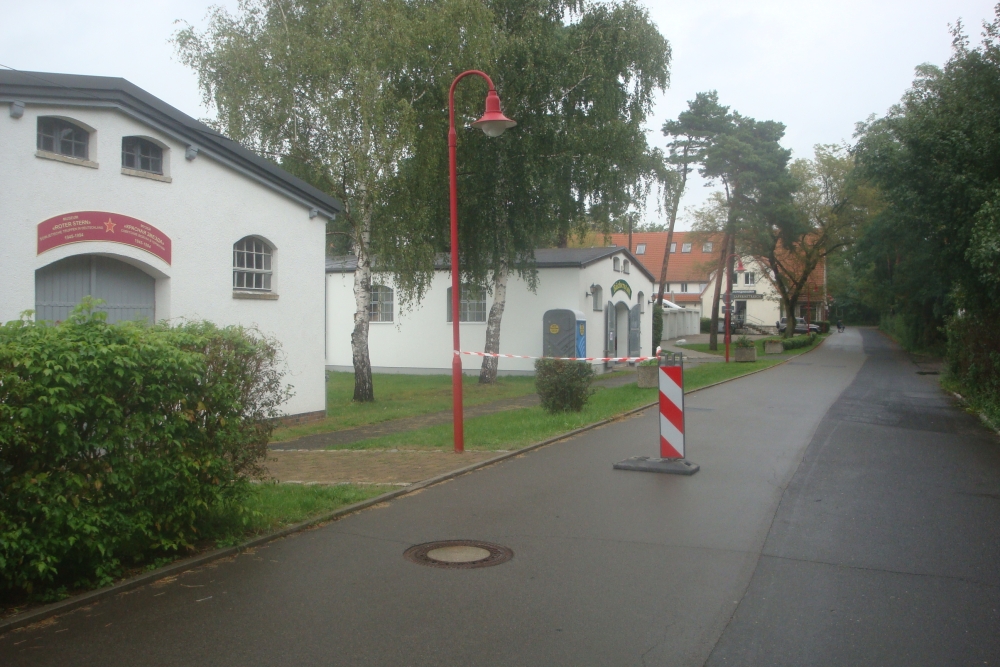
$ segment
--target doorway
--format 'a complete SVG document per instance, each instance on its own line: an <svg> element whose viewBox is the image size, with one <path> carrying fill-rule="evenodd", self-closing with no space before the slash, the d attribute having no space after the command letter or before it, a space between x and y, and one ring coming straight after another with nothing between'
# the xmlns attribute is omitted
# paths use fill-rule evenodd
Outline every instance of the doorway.
<svg viewBox="0 0 1000 667"><path fill-rule="evenodd" d="M628 333L630 329L629 324L629 310L628 305L622 302L618 302L615 306L615 321L616 325L615 348L615 357L623 357L628 356L628 344L629 338Z"/></svg>
<svg viewBox="0 0 1000 667"><path fill-rule="evenodd" d="M40 321L45 320L57 322L65 320L86 295L105 301L96 309L107 314L107 321L111 323L121 321L144 319L150 323L154 322L154 304L155 279L134 266L112 258L94 255L79 255L60 260L36 271L36 289L35 318Z"/></svg>

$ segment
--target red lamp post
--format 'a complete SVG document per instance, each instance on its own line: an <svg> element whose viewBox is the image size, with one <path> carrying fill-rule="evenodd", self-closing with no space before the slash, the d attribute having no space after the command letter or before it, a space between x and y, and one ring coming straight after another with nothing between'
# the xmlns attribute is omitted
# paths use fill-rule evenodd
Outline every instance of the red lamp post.
<svg viewBox="0 0 1000 667"><path fill-rule="evenodd" d="M460 351L460 286L456 157L457 135L455 128L454 91L459 81L469 75L478 75L487 81L489 89L486 100L486 111L483 116L472 124L483 131L487 136L494 137L500 136L505 130L516 125L516 122L503 115L500 108L500 101L492 81L489 76L479 70L468 70L458 75L451 85L449 92L449 128L450 216L452 293L453 355L453 409L454 451L461 454L464 450L464 438L462 392L462 365Z"/></svg>

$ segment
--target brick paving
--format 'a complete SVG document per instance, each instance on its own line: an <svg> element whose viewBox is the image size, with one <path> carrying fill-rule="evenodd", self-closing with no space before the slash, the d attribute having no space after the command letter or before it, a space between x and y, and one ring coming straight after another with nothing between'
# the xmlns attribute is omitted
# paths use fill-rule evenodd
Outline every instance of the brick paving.
<svg viewBox="0 0 1000 667"><path fill-rule="evenodd" d="M408 485L497 456L498 452L473 451L457 454L451 451L431 450L337 450L291 451L269 451L267 466L270 473L281 482L333 484L342 483Z"/></svg>

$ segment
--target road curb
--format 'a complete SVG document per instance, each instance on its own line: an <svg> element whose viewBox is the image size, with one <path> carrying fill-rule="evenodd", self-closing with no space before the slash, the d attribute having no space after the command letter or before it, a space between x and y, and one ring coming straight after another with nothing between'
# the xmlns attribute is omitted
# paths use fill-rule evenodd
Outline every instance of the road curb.
<svg viewBox="0 0 1000 667"><path fill-rule="evenodd" d="M611 423L656 406L657 400L608 418L499 455L374 497L249 540L236 546L213 550L181 560L130 578L108 587L81 594L0 620L0 636L57 615L64 614L154 582L168 576L194 569L217 560L231 556L321 524L333 521L382 503L404 496L508 459L575 436ZM685 392L692 394L720 385L773 369L819 348L826 339L824 339L812 349L768 367L723 380Z"/></svg>

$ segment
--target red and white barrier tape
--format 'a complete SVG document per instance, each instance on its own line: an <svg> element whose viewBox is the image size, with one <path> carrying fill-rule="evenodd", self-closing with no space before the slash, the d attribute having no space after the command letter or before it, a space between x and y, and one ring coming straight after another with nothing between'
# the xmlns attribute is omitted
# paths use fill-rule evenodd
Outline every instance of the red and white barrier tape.
<svg viewBox="0 0 1000 667"><path fill-rule="evenodd" d="M546 359L576 361L621 362L639 362L656 359L656 356L633 357L545 357L482 352L466 351L456 351L453 353L485 357L509 358L520 359Z"/></svg>

